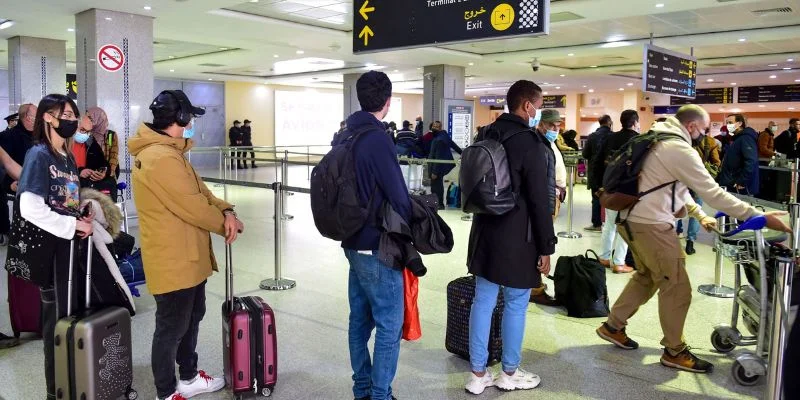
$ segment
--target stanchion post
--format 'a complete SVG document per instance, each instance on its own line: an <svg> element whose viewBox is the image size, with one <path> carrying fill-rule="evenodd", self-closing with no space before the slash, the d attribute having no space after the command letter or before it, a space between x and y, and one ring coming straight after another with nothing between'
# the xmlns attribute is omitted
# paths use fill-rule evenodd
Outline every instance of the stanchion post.
<svg viewBox="0 0 800 400"><path fill-rule="evenodd" d="M797 195L798 185L798 180L800 177L798 174L798 169L800 169L800 158L796 158L794 161L794 165L791 168L792 172L791 173L791 179L789 203L794 204L798 199Z"/></svg>
<svg viewBox="0 0 800 400"><path fill-rule="evenodd" d="M724 255L722 250L722 246L715 246L717 247L715 255L715 276L713 284L706 284L698 286L698 292L708 296L720 298L734 298L734 289L723 285L722 286L721 279L722 271L724 260ZM717 221L719 229L722 231L724 230L727 222L727 216L720 216ZM721 241L722 237L718 237L714 240Z"/></svg>
<svg viewBox="0 0 800 400"><path fill-rule="evenodd" d="M281 180L283 185L289 185L288 174L288 150L285 150L283 159L281 161ZM294 216L285 213L285 205L287 202L287 198L289 194L286 190L282 190L282 194L283 198L282 201L284 205L283 210L281 214L281 218L285 220L293 220Z"/></svg>
<svg viewBox="0 0 800 400"><path fill-rule="evenodd" d="M571 164L569 167L568 176L568 194L569 198L568 203L568 227L567 231L558 233L557 236L562 238L577 239L582 238L581 234L573 231L573 211L574 177L575 164Z"/></svg>
<svg viewBox="0 0 800 400"><path fill-rule="evenodd" d="M291 289L296 286L296 281L282 277L282 252L283 218L281 218L283 211L283 187L281 182L277 182L273 183L274 197L274 261L275 264L274 279L264 279L260 284L261 289L273 291L279 291Z"/></svg>

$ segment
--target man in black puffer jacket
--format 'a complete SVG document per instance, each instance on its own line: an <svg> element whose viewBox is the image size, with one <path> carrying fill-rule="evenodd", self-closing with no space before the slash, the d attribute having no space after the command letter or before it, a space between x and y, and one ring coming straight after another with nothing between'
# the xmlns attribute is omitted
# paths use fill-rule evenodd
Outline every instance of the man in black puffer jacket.
<svg viewBox="0 0 800 400"><path fill-rule="evenodd" d="M583 150L582 155L588 164L588 178L587 187L591 190L592 196L592 224L584 229L588 231L599 232L602 230L601 208L599 199L595 194L602 186L603 177L605 169L604 161L602 150L605 141L612 132L613 121L609 115L603 115L598 121L600 126L594 133L590 135L586 145Z"/></svg>
<svg viewBox="0 0 800 400"><path fill-rule="evenodd" d="M748 126L745 116L741 114L727 115L727 129L734 134L733 140L724 157L717 180L721 187L725 187L731 192L756 196L759 192L759 175L757 133L754 129Z"/></svg>

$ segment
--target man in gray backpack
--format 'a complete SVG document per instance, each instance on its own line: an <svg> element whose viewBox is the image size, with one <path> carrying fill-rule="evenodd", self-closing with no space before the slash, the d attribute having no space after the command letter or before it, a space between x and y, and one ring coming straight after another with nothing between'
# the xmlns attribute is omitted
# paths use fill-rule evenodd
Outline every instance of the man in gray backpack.
<svg viewBox="0 0 800 400"><path fill-rule="evenodd" d="M659 313L663 336L661 344L665 347L660 362L664 366L697 373L709 373L714 369L712 364L695 356L684 341L683 330L692 297L692 289L685 266L685 254L681 248L678 236L674 232L676 219L688 214L696 218L707 231L716 226L716 220L706 215L690 196L690 189L712 207L740 220L745 220L762 213L726 192L714 181L691 143L702 135L710 124L710 116L701 106L687 105L680 108L675 116L654 124L650 131L660 134L675 135L675 139L660 141L654 145L643 162L638 184L640 193L662 186L646 195L641 196L635 207L620 211L620 219L625 222L616 229L630 247L636 262L637 269L612 308L608 320L595 331L601 338L627 350L637 349L639 344L627 336L625 329L629 318L658 291ZM765 213L768 228L787 232L791 231L778 217L784 213Z"/></svg>
<svg viewBox="0 0 800 400"><path fill-rule="evenodd" d="M524 334L526 314L531 289L541 287L541 274L548 274L550 270L550 255L554 253L557 240L554 233L552 217L555 196L554 157L546 138L532 131L538 123L535 117L543 101L541 88L533 82L522 80L512 85L507 94L510 113L502 114L493 125L492 134L498 134L506 153L514 190L518 194L515 208L500 215L475 214L469 241L468 262L469 272L476 276L476 288L470 316L469 347L471 370L466 386L467 392L480 395L488 386L496 386L503 390L534 389L541 382L538 376L520 369L522 340ZM496 378L487 368L489 341L492 316L501 287L504 295L502 369Z"/></svg>

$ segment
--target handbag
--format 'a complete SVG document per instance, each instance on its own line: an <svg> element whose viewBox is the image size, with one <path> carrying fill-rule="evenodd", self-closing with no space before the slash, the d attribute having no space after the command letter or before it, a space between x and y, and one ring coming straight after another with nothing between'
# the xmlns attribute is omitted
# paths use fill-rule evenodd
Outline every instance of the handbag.
<svg viewBox="0 0 800 400"><path fill-rule="evenodd" d="M53 281L53 260L58 246L63 240L40 228L22 217L19 208L19 201L15 200L5 268L11 275L41 287L48 287Z"/></svg>
<svg viewBox="0 0 800 400"><path fill-rule="evenodd" d="M412 341L420 339L422 335L421 330L417 300L418 294L418 277L413 274L409 268L403 268L404 286L404 319L402 333L402 340Z"/></svg>

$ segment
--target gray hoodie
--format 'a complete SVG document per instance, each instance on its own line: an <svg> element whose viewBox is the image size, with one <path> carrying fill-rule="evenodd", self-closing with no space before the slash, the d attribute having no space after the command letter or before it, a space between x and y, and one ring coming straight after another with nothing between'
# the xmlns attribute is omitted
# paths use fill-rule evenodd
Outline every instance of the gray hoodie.
<svg viewBox="0 0 800 400"><path fill-rule="evenodd" d="M621 219L627 217L630 222L645 224L655 224L666 223L674 225L676 218L680 218L688 214L699 220L707 216L692 199L689 193L690 188L711 207L724 212L732 217L743 220L762 213L755 208L724 191L708 173L697 151L692 148L690 134L675 117L670 117L664 122L657 122L652 127L652 131L681 135L685 140L673 140L658 142L645 161L640 177L640 190L644 191L662 184L677 180L674 196L671 185L642 197L629 217L627 211L622 211Z"/></svg>

